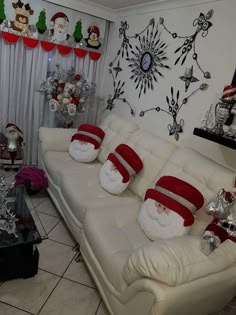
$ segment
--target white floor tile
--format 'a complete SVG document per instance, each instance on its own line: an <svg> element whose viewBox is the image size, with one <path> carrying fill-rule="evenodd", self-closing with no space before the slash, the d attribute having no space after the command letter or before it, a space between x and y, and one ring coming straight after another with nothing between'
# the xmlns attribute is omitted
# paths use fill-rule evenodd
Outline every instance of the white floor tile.
<svg viewBox="0 0 236 315"><path fill-rule="evenodd" d="M65 245L49 240L44 240L42 244L39 245L40 260L39 261L39 268L56 274L60 276L62 275L70 263L72 259L75 254L70 246Z"/></svg>
<svg viewBox="0 0 236 315"><path fill-rule="evenodd" d="M57 217L61 218L60 217L60 216L57 210L56 209L56 208L50 198L47 198L39 204L35 209L38 213L39 212L50 215Z"/></svg>
<svg viewBox="0 0 236 315"><path fill-rule="evenodd" d="M11 306L4 304L0 302L0 314L3 315L27 315L30 313L27 313Z"/></svg>
<svg viewBox="0 0 236 315"><path fill-rule="evenodd" d="M97 291L93 289L83 286L71 281L62 278L58 285L48 300L39 314L42 315L60 315L64 314L69 315L95 315L96 310L100 301L100 297Z"/></svg>
<svg viewBox="0 0 236 315"><path fill-rule="evenodd" d="M4 283L0 288L0 301L5 302L13 306L19 307L21 309L31 312L35 315L39 311L54 288L59 280L58 276L39 270L37 275L31 278L27 279L18 279L4 282Z"/></svg>
<svg viewBox="0 0 236 315"><path fill-rule="evenodd" d="M99 304L99 308L96 314L97 315L109 315L109 313L106 307L104 302L102 301L100 305Z"/></svg>
<svg viewBox="0 0 236 315"><path fill-rule="evenodd" d="M84 262L78 262L78 263L73 260L63 277L80 283L96 288L96 286L86 266Z"/></svg>
<svg viewBox="0 0 236 315"><path fill-rule="evenodd" d="M48 234L52 229L53 229L60 220L59 218L55 217L45 214L38 212L37 213L38 215L44 227L44 228Z"/></svg>
<svg viewBox="0 0 236 315"><path fill-rule="evenodd" d="M72 236L69 232L67 228L65 226L62 220L61 222L57 224L55 228L49 233L49 239L57 241L70 246L74 246L75 245L75 241Z"/></svg>
<svg viewBox="0 0 236 315"><path fill-rule="evenodd" d="M31 198L32 203L34 207L36 207L40 204L45 200L49 198L50 198L46 190L43 190L41 191L36 194L30 196Z"/></svg>

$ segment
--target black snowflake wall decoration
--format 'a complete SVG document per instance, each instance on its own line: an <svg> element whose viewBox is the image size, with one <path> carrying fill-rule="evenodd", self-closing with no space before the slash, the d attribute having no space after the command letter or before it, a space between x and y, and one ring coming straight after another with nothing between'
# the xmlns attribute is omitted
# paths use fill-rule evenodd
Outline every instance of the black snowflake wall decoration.
<svg viewBox="0 0 236 315"><path fill-rule="evenodd" d="M177 92L175 97L174 94L174 89L175 88L171 87L171 97L166 96L166 101L168 108L168 110L159 107L159 106L151 108L147 110L143 111L140 112L140 117L142 117L148 112L153 111L160 112L160 111L165 113L172 117L172 124L168 124L167 129L169 130L169 134L170 136L174 135L176 141L178 141L179 137L179 133L183 132L184 121L183 119L177 120L177 117L183 105L187 104L189 98L199 91L201 90L204 91L208 88L208 84L204 83L202 84L201 84L199 88L194 91L180 102L179 100L180 96L180 94L179 89Z"/></svg>
<svg viewBox="0 0 236 315"><path fill-rule="evenodd" d="M186 70L184 76L180 76L179 78L183 81L185 82L185 92L187 92L189 87L191 83L200 81L195 77L193 75L193 66L190 68L186 68Z"/></svg>
<svg viewBox="0 0 236 315"><path fill-rule="evenodd" d="M143 35L137 35L139 45L135 45L135 48L131 50L132 57L126 59L129 63L129 67L132 69L130 79L133 80L136 85L135 88L139 90L139 99L142 93L145 94L148 89L154 90L154 83L158 81L158 77L164 77L162 71L165 69L171 69L166 63L167 57L166 51L167 45L161 38L161 33L158 28L158 24L155 29L155 20L152 20L148 27Z"/></svg>
<svg viewBox="0 0 236 315"><path fill-rule="evenodd" d="M176 66L180 61L182 66L185 62L190 52L192 52L192 58L195 60L198 67L204 75L205 79L210 79L211 75L209 71L204 71L200 64L198 60L198 55L196 49L196 40L200 33L204 38L208 35L208 31L210 27L212 27L213 24L209 21L213 15L213 10L210 10L206 15L202 13L201 12L198 18L194 19L193 24L195 28L195 32L191 35L187 36L180 36L176 33L174 32L170 32L165 25L164 20L165 19L161 17L158 22L163 25L164 28L174 39L179 38L184 39L184 41L181 46L180 46L176 49L174 53L179 54L175 62Z"/></svg>
<svg viewBox="0 0 236 315"><path fill-rule="evenodd" d="M154 31L155 21L152 17L147 26L142 31L131 36L127 35L127 31L130 27L126 21L121 21L121 26L119 29L119 36L122 40L121 45L113 61L109 65L109 73L112 77L114 90L112 95L110 95L107 101L107 109L112 110L115 105L115 101L119 100L128 105L130 109L130 114L135 115L135 113L128 100L124 96L125 91L124 90L125 82L121 83L120 79L117 83L119 73L123 71L121 64L121 60L125 58L126 60L130 62L130 67L133 68L132 77L137 84L136 88L140 87L140 92L139 96L149 88L154 89L153 81L157 82L157 75L164 76L157 68L170 68L163 62L167 60L165 50L167 46L160 38L160 33L157 27ZM143 74L145 73L141 80L137 74L136 76L136 64L143 68ZM140 45L140 49L138 46L133 47L130 40L138 39ZM144 36L141 35L146 32ZM137 64L137 60L140 62Z"/></svg>

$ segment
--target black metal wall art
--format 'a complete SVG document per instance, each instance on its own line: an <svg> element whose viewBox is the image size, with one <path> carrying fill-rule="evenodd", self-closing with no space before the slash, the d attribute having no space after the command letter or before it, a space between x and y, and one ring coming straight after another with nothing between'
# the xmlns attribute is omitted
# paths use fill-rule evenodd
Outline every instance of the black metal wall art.
<svg viewBox="0 0 236 315"><path fill-rule="evenodd" d="M139 89L139 97L148 90L154 90L154 82L158 83L158 77L164 77L163 73L164 69L171 69L166 63L168 59L166 52L167 45L161 38L161 33L158 28L158 25L155 26L155 19L152 18L147 26L142 31L131 36L127 35L127 31L129 28L127 21L121 21L121 26L119 30L119 36L122 40L121 45L113 61L109 65L109 73L112 77L114 90L112 95L110 95L107 101L107 109L111 110L114 108L116 100L120 100L129 106L131 115L135 115L134 111L127 99L123 97L125 92L124 90L125 82L117 81L118 79L119 73L123 71L121 64L121 60L126 60L131 71L130 79L134 81L136 89ZM136 39L136 44L130 42L135 41Z"/></svg>
<svg viewBox="0 0 236 315"><path fill-rule="evenodd" d="M178 77L183 81L185 82L185 92L187 92L189 87L191 83L199 81L196 77L193 76L193 66L190 68L186 68L184 76L183 76Z"/></svg>
<svg viewBox="0 0 236 315"><path fill-rule="evenodd" d="M183 132L184 119L177 120L177 117L183 105L187 104L188 101L190 97L191 97L196 93L201 90L204 91L208 88L208 84L204 83L202 84L201 84L199 88L194 91L189 95L186 97L181 101L179 101L180 95L179 89L177 92L175 97L174 94L174 89L175 88L171 87L171 97L166 96L166 100L168 108L168 110L159 107L159 106L151 108L147 110L143 111L140 112L140 117L143 117L147 112L154 111L159 112L161 111L171 116L173 121L172 120L172 124L168 124L167 129L169 130L169 134L170 136L174 135L176 141L178 141L179 137L179 133Z"/></svg>
<svg viewBox="0 0 236 315"><path fill-rule="evenodd" d="M204 75L205 79L210 79L211 75L209 71L204 71L200 64L198 60L198 54L196 48L196 40L199 34L201 33L202 37L206 37L208 35L208 31L209 29L213 24L209 21L213 15L213 10L210 10L206 15L202 13L200 13L199 17L194 19L193 24L195 28L195 32L191 35L187 36L180 36L176 33L168 30L165 24L164 18L160 17L159 22L164 28L174 39L178 38L183 39L183 43L174 51L174 53L179 55L175 61L175 65L181 62L181 65L183 65L191 51L192 53L192 57L195 61L198 67Z"/></svg>

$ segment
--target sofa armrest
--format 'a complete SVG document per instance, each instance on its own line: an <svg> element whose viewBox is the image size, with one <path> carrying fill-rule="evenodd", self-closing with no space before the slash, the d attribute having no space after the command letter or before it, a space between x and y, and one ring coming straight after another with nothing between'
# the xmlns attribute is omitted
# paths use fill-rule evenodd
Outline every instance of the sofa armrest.
<svg viewBox="0 0 236 315"><path fill-rule="evenodd" d="M42 155L47 151L68 151L71 138L76 132L78 130L74 129L53 128L40 127L39 132L39 144L41 148L41 151Z"/></svg>
<svg viewBox="0 0 236 315"><path fill-rule="evenodd" d="M201 238L197 236L186 236L167 240L159 240L138 249L133 252L128 259L123 271L124 278L128 284L130 284L139 279L144 277L153 279L171 286L175 286L195 280L224 270L236 265L236 244L228 239L223 243L213 252L208 256L203 254L200 249Z"/></svg>

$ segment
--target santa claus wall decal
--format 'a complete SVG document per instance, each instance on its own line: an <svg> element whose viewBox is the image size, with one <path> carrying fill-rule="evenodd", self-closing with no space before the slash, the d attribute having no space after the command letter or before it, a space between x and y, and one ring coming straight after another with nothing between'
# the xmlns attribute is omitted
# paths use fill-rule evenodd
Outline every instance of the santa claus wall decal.
<svg viewBox="0 0 236 315"><path fill-rule="evenodd" d="M154 189L148 189L146 193L143 205L142 205L138 219L140 225L146 236L152 240L173 238L173 237L186 235L189 231L190 227L194 222L194 218L195 212L201 208L204 203L204 199L201 193L194 187L188 183L182 180L172 176L163 176L158 180Z"/></svg>
<svg viewBox="0 0 236 315"><path fill-rule="evenodd" d="M90 25L87 31L88 31L88 38L85 39L88 48L99 49L101 47L101 43L99 41L100 31L97 25L93 24L91 25Z"/></svg>
<svg viewBox="0 0 236 315"><path fill-rule="evenodd" d="M96 159L97 155L98 155L101 143L105 135L104 131L100 128L89 124L83 124L78 128L78 132L72 137L70 146L69 147L69 153L71 157L75 160L79 162L91 162Z"/></svg>
<svg viewBox="0 0 236 315"><path fill-rule="evenodd" d="M69 20L67 16L62 12L57 12L59 13L54 14L52 18L50 23L51 27L52 41L55 42L61 43L69 39L70 35L68 34Z"/></svg>

